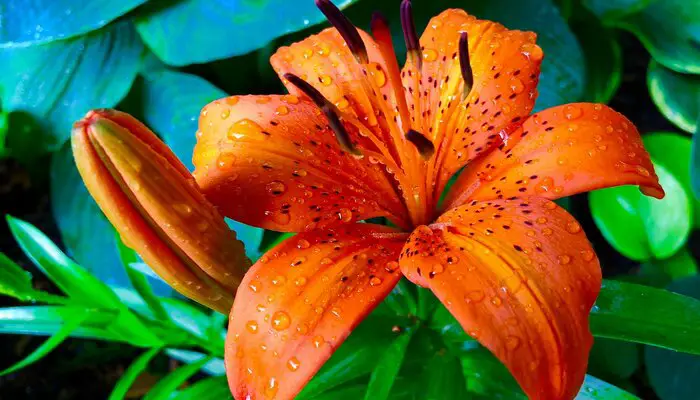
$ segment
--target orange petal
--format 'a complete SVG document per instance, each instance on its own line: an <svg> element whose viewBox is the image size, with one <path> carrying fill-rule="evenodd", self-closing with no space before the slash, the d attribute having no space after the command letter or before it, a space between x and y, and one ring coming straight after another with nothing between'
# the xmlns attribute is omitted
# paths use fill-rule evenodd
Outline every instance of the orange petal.
<svg viewBox="0 0 700 400"><path fill-rule="evenodd" d="M466 168L453 187L446 203L446 209L462 204L471 199L483 200L516 196L535 195L553 199L602 188L623 185L640 185L645 193L658 198L664 196L648 154L634 125L622 115L602 104L577 103L547 109L528 118L521 127L508 138L504 146Z"/></svg>
<svg viewBox="0 0 700 400"><path fill-rule="evenodd" d="M400 263L402 271L412 281L430 288L462 325L464 330L493 352L508 368L531 399L570 399L575 396L584 379L592 338L588 326L588 317L601 286L601 273L598 260L579 224L563 209L543 198L531 197L522 199L475 202L454 209L441 216L431 227L421 226L413 232L402 252Z"/></svg>
<svg viewBox="0 0 700 400"><path fill-rule="evenodd" d="M78 169L90 193L128 246L134 249L151 268L179 292L209 307L227 313L233 303L233 295L250 263L245 256L243 246L225 223L223 218L198 190L191 175L171 151L145 126L127 114L112 110L90 111L85 118L75 124L72 139L73 152Z"/></svg>
<svg viewBox="0 0 700 400"><path fill-rule="evenodd" d="M345 339L351 331L392 289L401 277L396 259L407 235L382 226L367 224L354 224L331 229L303 233L287 240L263 256L246 275L235 300L228 332L226 350L227 377L233 394L236 399L292 399Z"/></svg>
<svg viewBox="0 0 700 400"><path fill-rule="evenodd" d="M314 104L293 95L280 96L240 96L218 100L206 106L201 115L197 143L194 156L195 176L202 190L224 215L248 224L274 230L297 232L379 216L386 216L404 226L404 208L384 167L374 156L354 157L342 151L325 118Z"/></svg>
<svg viewBox="0 0 700 400"><path fill-rule="evenodd" d="M501 142L499 132L517 124L530 113L534 106L543 52L535 43L535 33L507 29L501 25L490 21L479 20L461 10L449 9L431 19L420 39L422 51L422 68L419 73L409 61L402 71L402 75L414 127L432 139L436 146L435 168L432 173L438 180L433 196L439 197L444 185L455 172L477 156L490 150ZM462 32L467 32L469 47L469 56L473 79L473 86L467 98L463 99L465 88L459 61L459 39Z"/></svg>

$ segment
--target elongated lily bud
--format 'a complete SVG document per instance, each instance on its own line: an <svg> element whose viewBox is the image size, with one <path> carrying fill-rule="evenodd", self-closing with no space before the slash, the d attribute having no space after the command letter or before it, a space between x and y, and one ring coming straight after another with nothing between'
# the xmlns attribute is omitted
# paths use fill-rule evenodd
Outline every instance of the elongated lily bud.
<svg viewBox="0 0 700 400"><path fill-rule="evenodd" d="M170 150L146 126L127 114L112 110L95 110L74 125L72 136L73 154L79 171L89 191L127 245L136 251L153 270L180 293L208 307L227 314L231 307L236 290L250 262L245 255L243 246L218 212L201 194L191 174Z"/></svg>

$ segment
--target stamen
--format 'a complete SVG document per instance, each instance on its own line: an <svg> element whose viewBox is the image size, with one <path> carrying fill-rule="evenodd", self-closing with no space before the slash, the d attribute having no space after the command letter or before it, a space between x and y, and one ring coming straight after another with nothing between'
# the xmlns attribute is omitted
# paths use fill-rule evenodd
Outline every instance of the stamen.
<svg viewBox="0 0 700 400"><path fill-rule="evenodd" d="M407 50L408 56L412 59L418 70L420 70L422 66L422 57L419 40L414 23L412 9L412 5L410 0L402 0L400 12L401 23Z"/></svg>
<svg viewBox="0 0 700 400"><path fill-rule="evenodd" d="M460 36L459 45L459 59L461 71L462 76L465 84L464 91L462 97L463 100L468 96L472 89L474 82L473 71L470 62L468 36L468 32L462 32Z"/></svg>
<svg viewBox="0 0 700 400"><path fill-rule="evenodd" d="M315 0L316 5L319 9L326 17L330 23L335 27L346 42L348 47L359 63L363 64L367 64L369 59L365 45L357 29L341 11L329 0Z"/></svg>
<svg viewBox="0 0 700 400"><path fill-rule="evenodd" d="M349 134L341 122L338 109L315 88L309 83L297 76L291 73L285 73L284 77L306 95L317 105L327 118L330 127L333 131L342 149L347 152L356 155L361 155L360 151L355 147L350 138Z"/></svg>
<svg viewBox="0 0 700 400"><path fill-rule="evenodd" d="M425 159L430 159L434 153L435 149L434 144L426 137L421 133L415 130L411 129L406 133L406 139L412 143L417 149L421 155Z"/></svg>

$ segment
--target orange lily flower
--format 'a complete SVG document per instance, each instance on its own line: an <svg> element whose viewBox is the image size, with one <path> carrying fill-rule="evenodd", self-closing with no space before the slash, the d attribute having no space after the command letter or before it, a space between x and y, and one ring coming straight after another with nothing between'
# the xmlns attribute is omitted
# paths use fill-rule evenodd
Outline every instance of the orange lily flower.
<svg viewBox="0 0 700 400"><path fill-rule="evenodd" d="M468 333L489 349L507 366L530 399L573 399L583 381L592 340L587 319L601 286L601 271L596 255L577 221L551 200L590 190L619 185L639 185L644 193L661 199L663 192L636 128L626 118L602 104L579 103L560 106L529 115L534 107L543 53L534 33L510 30L497 23L477 19L460 10L448 10L433 18L419 40L413 24L410 1L403 0L400 10L409 59L399 71L386 21L377 14L371 24L372 36L354 27L328 0L315 1L334 27L277 51L270 61L291 94L279 96L235 96L213 102L202 110L194 159L196 179L206 197L226 216L261 228L299 233L265 254L247 273L235 297L226 348L227 375L236 399L293 398L353 329L391 291L402 275L420 286L431 289ZM380 216L388 218L397 229L359 221ZM464 168L441 206L440 197L451 177Z"/></svg>

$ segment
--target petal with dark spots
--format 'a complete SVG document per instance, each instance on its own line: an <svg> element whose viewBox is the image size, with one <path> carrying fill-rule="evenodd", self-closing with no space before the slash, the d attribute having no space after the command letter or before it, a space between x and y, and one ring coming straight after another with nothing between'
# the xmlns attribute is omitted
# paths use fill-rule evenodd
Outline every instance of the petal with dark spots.
<svg viewBox="0 0 700 400"><path fill-rule="evenodd" d="M355 326L376 307L393 288L401 277L397 260L407 235L383 226L367 224L353 224L331 229L303 233L289 239L267 253L247 273L235 300L226 343L226 370L231 391L236 399L292 399L347 337Z"/></svg>
<svg viewBox="0 0 700 400"><path fill-rule="evenodd" d="M463 204L473 199L483 200L532 195L555 199L583 192L620 185L639 185L646 194L659 198L664 196L648 154L644 147L639 133L633 124L621 114L602 104L575 103L547 109L528 118L520 128L509 136L501 148L478 160L464 170L452 188L445 203L447 209Z"/></svg>
<svg viewBox="0 0 700 400"><path fill-rule="evenodd" d="M485 346L505 364L529 397L535 399L571 399L576 395L583 381L592 340L588 323L590 312L601 286L601 273L598 260L578 222L563 209L547 199L531 197L511 200L475 201L452 210L441 216L432 226L421 226L412 233L401 253L400 264L403 273L415 283L430 288L469 334Z"/></svg>

